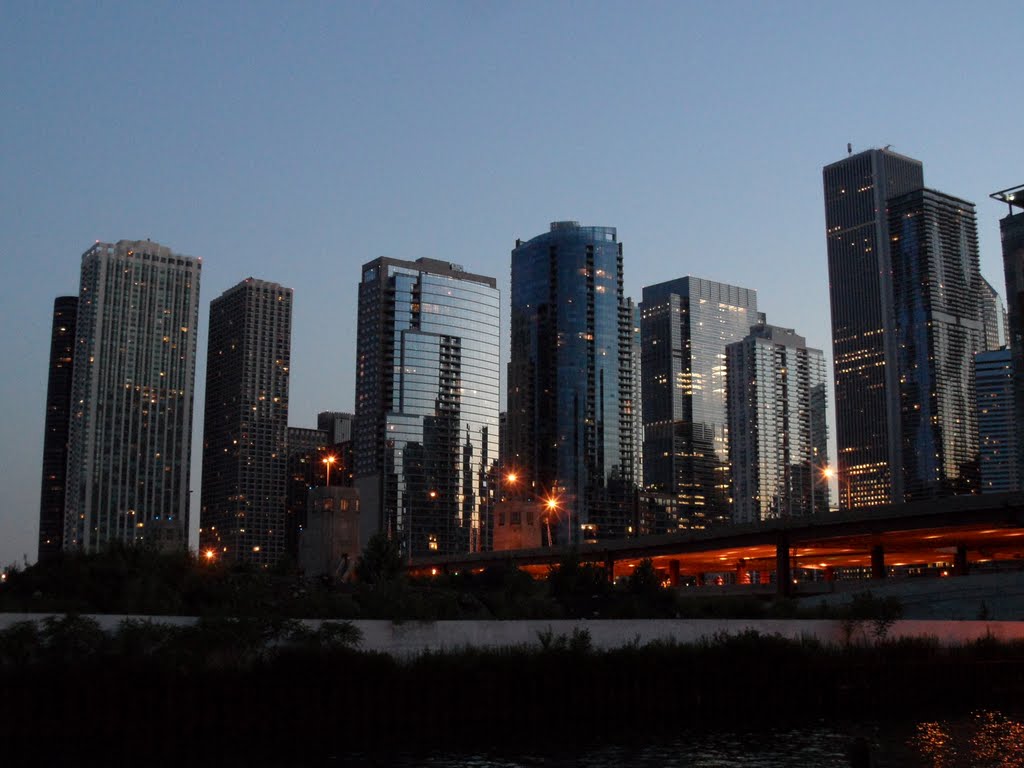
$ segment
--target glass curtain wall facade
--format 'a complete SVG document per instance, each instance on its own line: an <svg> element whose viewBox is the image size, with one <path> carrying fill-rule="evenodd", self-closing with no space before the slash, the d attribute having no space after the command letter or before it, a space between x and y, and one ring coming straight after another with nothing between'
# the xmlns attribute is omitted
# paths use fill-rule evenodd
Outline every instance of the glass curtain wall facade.
<svg viewBox="0 0 1024 768"><path fill-rule="evenodd" d="M839 484L846 491L840 494L841 506L863 507L903 500L902 488L899 383L888 229L887 200L923 187L923 168L919 161L882 149L870 149L824 167L823 178L832 324Z"/></svg>
<svg viewBox="0 0 1024 768"><path fill-rule="evenodd" d="M1024 185L991 194L990 197L1008 205L1008 214L1000 220L1000 228L1004 273L1006 287L1007 321L1009 333L1008 343L1012 354L1014 377L1014 405L1017 443L1016 474L1018 478L1024 477L1024 209Z"/></svg>
<svg viewBox="0 0 1024 768"><path fill-rule="evenodd" d="M898 357L904 499L911 501L977 491L978 483L977 451L978 447L973 356L984 348L978 247L974 204L932 190L922 189L889 200L889 225Z"/></svg>
<svg viewBox="0 0 1024 768"><path fill-rule="evenodd" d="M767 325L753 327L749 336L727 346L727 386L729 425L729 450L734 502L733 523L749 523L782 518L807 516L827 512L829 508L828 484L823 471L827 464L826 393L825 361L822 351L807 347L805 339L789 329Z"/></svg>
<svg viewBox="0 0 1024 768"><path fill-rule="evenodd" d="M655 529L669 531L730 522L732 514L730 487L726 385L727 378L726 345L743 339L758 322L756 291L690 276L645 287L641 307L644 483L647 491L677 500L669 519Z"/></svg>
<svg viewBox="0 0 1024 768"><path fill-rule="evenodd" d="M576 221L553 222L548 232L518 243L512 253L511 280L511 358L508 370L508 457L504 464L521 476L524 491L538 498L553 497L558 505L545 521L544 532L558 545L628 536L633 525L635 441L633 353L634 319L630 301L624 296L622 250L615 227L581 226Z"/></svg>
<svg viewBox="0 0 1024 768"><path fill-rule="evenodd" d="M95 552L109 542L149 541L166 548L188 547L190 457L201 262L151 241L121 241L116 244L97 243L83 254L77 321L64 534L66 548Z"/></svg>
<svg viewBox="0 0 1024 768"><path fill-rule="evenodd" d="M200 533L200 547L229 562L245 562L264 567L278 563L285 554L286 536L287 454L291 329L293 290L272 282L247 278L211 302L207 358Z"/></svg>
<svg viewBox="0 0 1024 768"><path fill-rule="evenodd" d="M38 554L38 561L50 560L62 551L71 407L76 320L78 296L57 297L54 302L44 431Z"/></svg>
<svg viewBox="0 0 1024 768"><path fill-rule="evenodd" d="M490 470L498 455L499 363L499 295L495 279L465 272L460 266L431 259L405 261L383 258L364 264L360 286L357 344L356 410L353 428L356 486L360 493L361 541L378 531L387 532L406 557L479 551L489 547Z"/></svg>
<svg viewBox="0 0 1024 768"><path fill-rule="evenodd" d="M1008 345L1008 338L1007 315L1004 303L999 293L983 276L980 292L981 300L981 317L983 325L984 343L984 350L997 350Z"/></svg>
<svg viewBox="0 0 1024 768"><path fill-rule="evenodd" d="M1020 480L1016 470L1016 424L1013 397L1013 381L1012 352L1008 349L984 351L975 356L976 403L978 418L979 443L980 487L981 493L994 493L1018 491L1020 487Z"/></svg>

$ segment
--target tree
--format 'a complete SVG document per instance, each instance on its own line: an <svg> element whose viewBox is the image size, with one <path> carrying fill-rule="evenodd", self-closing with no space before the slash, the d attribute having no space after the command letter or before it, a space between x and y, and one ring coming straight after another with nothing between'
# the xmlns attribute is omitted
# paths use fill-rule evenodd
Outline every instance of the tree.
<svg viewBox="0 0 1024 768"><path fill-rule="evenodd" d="M369 539L356 567L356 575L360 581L370 584L382 584L394 580L401 574L403 566L402 559L397 544L390 540L384 533L377 533Z"/></svg>

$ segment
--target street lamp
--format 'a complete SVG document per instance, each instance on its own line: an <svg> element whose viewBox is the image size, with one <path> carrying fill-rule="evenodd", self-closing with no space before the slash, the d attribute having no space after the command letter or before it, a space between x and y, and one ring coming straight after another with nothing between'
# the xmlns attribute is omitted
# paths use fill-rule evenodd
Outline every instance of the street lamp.
<svg viewBox="0 0 1024 768"><path fill-rule="evenodd" d="M337 459L337 457L333 455L326 456L322 461L326 466L326 485L329 486L330 484L330 472L331 466Z"/></svg>
<svg viewBox="0 0 1024 768"><path fill-rule="evenodd" d="M822 469L822 475L826 480L830 480L834 477L839 481L845 480L845 485L847 501L847 509L852 509L852 493L849 472L845 472L845 477L838 472L839 471L827 466Z"/></svg>
<svg viewBox="0 0 1024 768"><path fill-rule="evenodd" d="M547 513L545 517L547 528L549 547L553 547L554 545L551 530L551 516L557 512L559 506L559 502L557 496L553 494L549 494L545 500L544 503Z"/></svg>

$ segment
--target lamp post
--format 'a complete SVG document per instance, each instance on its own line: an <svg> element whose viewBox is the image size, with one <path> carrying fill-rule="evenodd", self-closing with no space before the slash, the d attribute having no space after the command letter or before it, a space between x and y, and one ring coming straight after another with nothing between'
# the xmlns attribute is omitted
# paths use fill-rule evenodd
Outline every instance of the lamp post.
<svg viewBox="0 0 1024 768"><path fill-rule="evenodd" d="M834 477L840 482L845 481L845 486L848 510L852 509L852 493L849 472L842 474L837 470L827 466L822 469L823 476L827 481Z"/></svg>
<svg viewBox="0 0 1024 768"><path fill-rule="evenodd" d="M330 487L330 474L331 466L337 459L337 457L333 455L326 456L322 461L326 466L326 486Z"/></svg>

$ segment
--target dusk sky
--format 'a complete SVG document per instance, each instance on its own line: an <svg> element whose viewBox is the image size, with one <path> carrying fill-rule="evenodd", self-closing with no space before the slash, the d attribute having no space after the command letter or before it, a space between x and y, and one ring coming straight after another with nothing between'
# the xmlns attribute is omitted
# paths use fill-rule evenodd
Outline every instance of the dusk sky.
<svg viewBox="0 0 1024 768"><path fill-rule="evenodd" d="M497 278L502 292L505 361L510 251L517 237L529 239L563 218L616 227L624 247L626 292L639 300L642 286L689 274L757 289L759 307L772 323L795 328L832 363L821 168L855 150L887 145L924 163L926 185L977 203L982 273L1004 293L997 221L1006 210L987 195L1024 182L1022 70L1018 64L1024 9L1020 2L504 3L480 2L309 3L0 3L0 261L3 271L3 418L0 422L0 564L36 558L44 408L53 297L77 293L80 256L92 242L148 238L203 260L193 451L192 544L197 538L208 304L249 274L294 288L290 424L313 427L319 410L353 410L357 286L361 264L379 256L439 258Z"/></svg>

